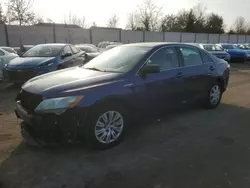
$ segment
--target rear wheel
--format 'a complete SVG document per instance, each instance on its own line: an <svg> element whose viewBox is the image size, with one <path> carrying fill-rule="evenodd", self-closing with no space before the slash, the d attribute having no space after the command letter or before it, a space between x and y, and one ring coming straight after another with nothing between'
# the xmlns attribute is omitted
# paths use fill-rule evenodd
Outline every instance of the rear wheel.
<svg viewBox="0 0 250 188"><path fill-rule="evenodd" d="M213 85L212 86L209 90L207 97L205 100L205 107L209 109L211 109L215 108L220 104L222 93L221 87L218 83Z"/></svg>
<svg viewBox="0 0 250 188"><path fill-rule="evenodd" d="M127 114L125 110L118 104L111 102L109 103L105 103L98 105L93 109L89 115L91 117L89 117L87 122L84 126L84 136L87 142L92 148L101 149L106 149L114 146L121 142L125 133L126 128L127 130L128 121Z"/></svg>

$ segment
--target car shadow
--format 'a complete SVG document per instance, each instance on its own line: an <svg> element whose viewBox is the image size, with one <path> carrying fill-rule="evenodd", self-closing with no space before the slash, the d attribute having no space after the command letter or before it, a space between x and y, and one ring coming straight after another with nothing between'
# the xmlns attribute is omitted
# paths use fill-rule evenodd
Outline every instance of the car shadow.
<svg viewBox="0 0 250 188"><path fill-rule="evenodd" d="M131 130L125 141L118 146L108 150L99 151L89 149L85 144L54 147L38 148L29 148L25 144L21 143L2 164L0 168L0 182L3 184L1 188L10 187L26 188L35 186L40 187L89 187L151 187L160 184L160 187L229 187L232 182L239 187L243 187L243 183L249 183L247 179L241 178L249 175L250 140L249 135L250 109L226 104L221 104L216 110L203 110L197 107L189 108L184 108L169 112L167 115L159 117L155 119L147 119L132 124Z"/></svg>
<svg viewBox="0 0 250 188"><path fill-rule="evenodd" d="M234 71L246 71L250 70L250 61L245 61L247 62L230 62L231 70Z"/></svg>

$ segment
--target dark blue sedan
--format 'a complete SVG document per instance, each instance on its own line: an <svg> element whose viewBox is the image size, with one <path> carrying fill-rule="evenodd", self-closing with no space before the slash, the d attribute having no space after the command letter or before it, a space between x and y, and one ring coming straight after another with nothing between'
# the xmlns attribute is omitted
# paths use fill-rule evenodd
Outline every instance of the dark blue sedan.
<svg viewBox="0 0 250 188"><path fill-rule="evenodd" d="M23 54L9 62L5 69L5 74L10 82L17 83L23 83L33 77L50 72L60 69L80 65L82 65L84 61L84 52L80 51L79 49L72 45L66 44L40 44L42 45L37 45L32 48Z"/></svg>
<svg viewBox="0 0 250 188"><path fill-rule="evenodd" d="M119 143L123 137L128 127L130 120L136 117L142 117L156 115L177 106L192 102L198 102L207 108L216 108L219 104L223 93L227 87L229 78L230 66L226 61L217 58L204 50L194 46L190 45L175 43L138 43L134 44L123 45L112 49L101 54L83 66L71 68L35 77L24 84L16 99L16 115L23 120L21 124L21 132L25 141L30 144L38 144L68 142L80 141L84 138L92 147L99 148L106 148L111 147Z"/></svg>

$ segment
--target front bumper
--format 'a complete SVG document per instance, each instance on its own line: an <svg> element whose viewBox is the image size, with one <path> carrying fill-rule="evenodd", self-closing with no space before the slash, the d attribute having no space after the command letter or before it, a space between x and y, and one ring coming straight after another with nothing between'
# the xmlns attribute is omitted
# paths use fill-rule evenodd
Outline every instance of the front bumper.
<svg viewBox="0 0 250 188"><path fill-rule="evenodd" d="M21 135L24 141L31 145L40 145L55 144L59 144L73 142L79 142L83 137L83 131L81 126L86 118L86 111L82 109L72 109L60 115L52 114L41 114L43 115L35 114L28 114L24 108L17 103L15 112L17 117L21 119L22 121L20 124Z"/></svg>

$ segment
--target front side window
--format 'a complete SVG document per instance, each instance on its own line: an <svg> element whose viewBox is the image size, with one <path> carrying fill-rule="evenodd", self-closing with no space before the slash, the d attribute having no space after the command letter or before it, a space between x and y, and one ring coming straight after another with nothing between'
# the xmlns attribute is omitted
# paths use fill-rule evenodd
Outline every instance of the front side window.
<svg viewBox="0 0 250 188"><path fill-rule="evenodd" d="M148 62L150 64L155 64L159 65L160 69L160 71L163 71L173 69L179 67L178 57L177 53L175 49L171 47L166 47L168 48L163 48L155 52L150 58Z"/></svg>
<svg viewBox="0 0 250 188"><path fill-rule="evenodd" d="M187 47L181 47L180 50L183 57L184 62L184 66L191 66L198 65L202 64L202 59L199 51L195 49Z"/></svg>
<svg viewBox="0 0 250 188"><path fill-rule="evenodd" d="M102 53L98 56L93 59L83 66L83 68L106 72L112 72L125 73L131 70L140 60L151 48L150 47L136 46L120 46L107 51L106 51Z"/></svg>

